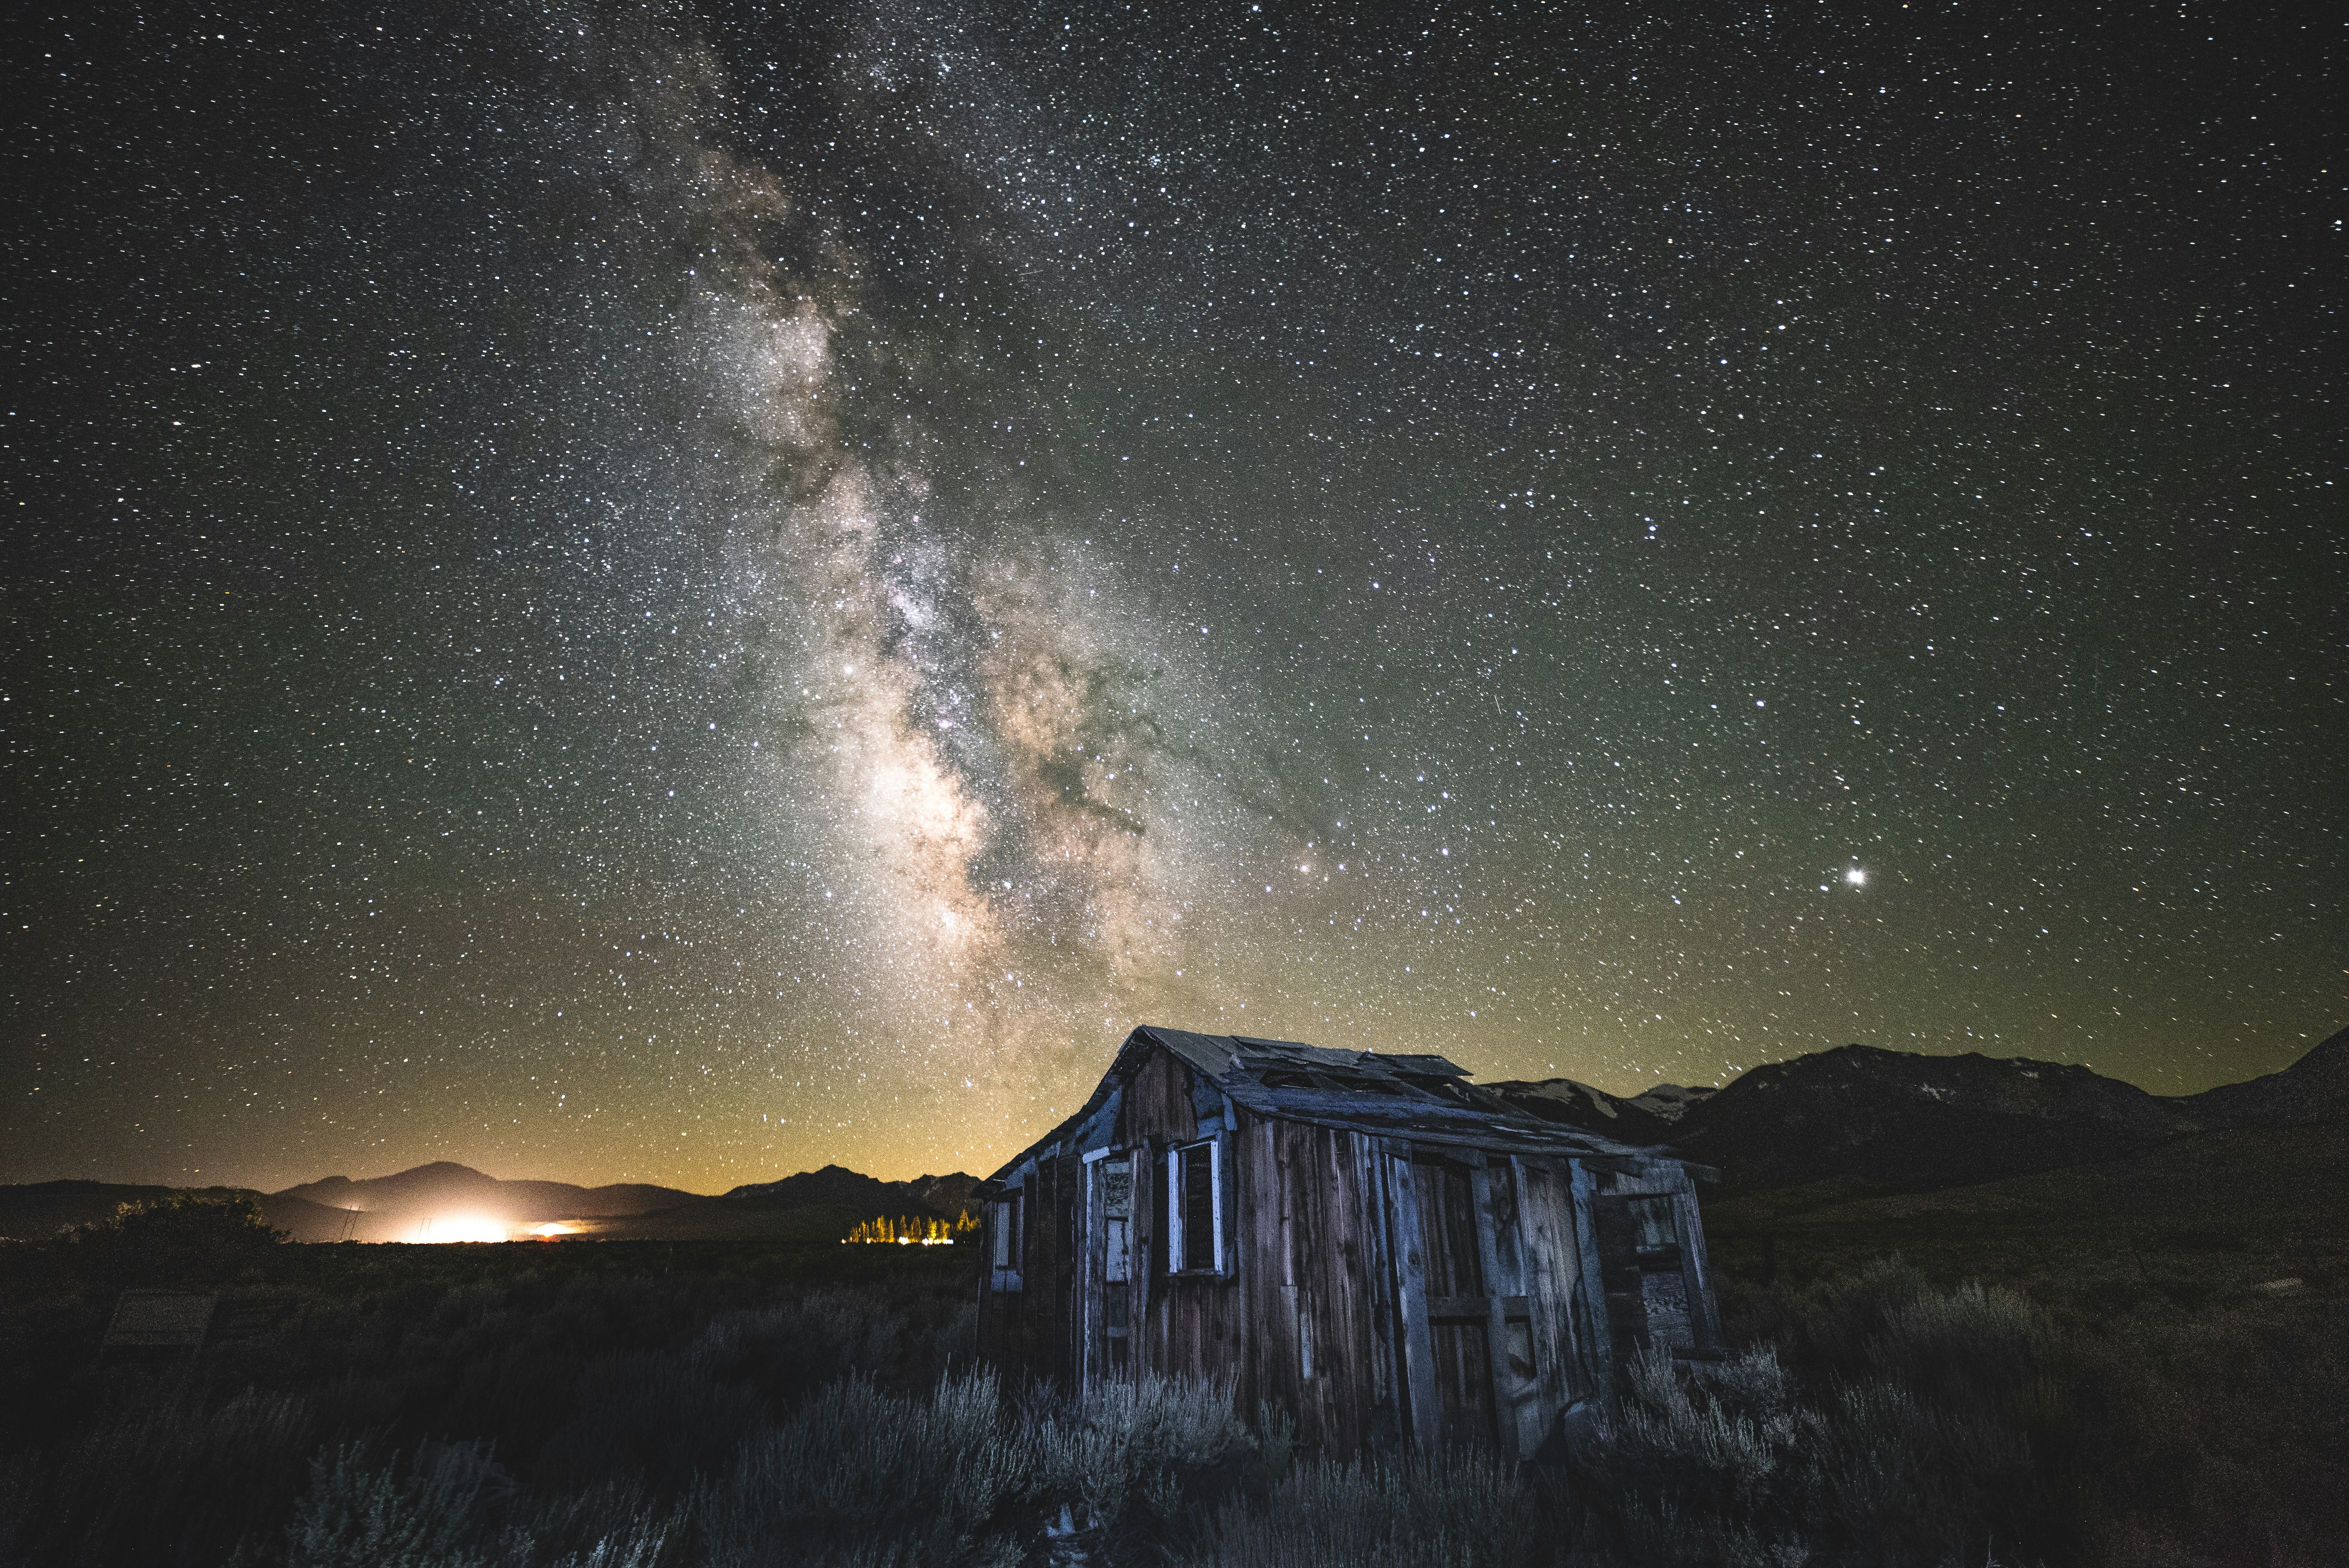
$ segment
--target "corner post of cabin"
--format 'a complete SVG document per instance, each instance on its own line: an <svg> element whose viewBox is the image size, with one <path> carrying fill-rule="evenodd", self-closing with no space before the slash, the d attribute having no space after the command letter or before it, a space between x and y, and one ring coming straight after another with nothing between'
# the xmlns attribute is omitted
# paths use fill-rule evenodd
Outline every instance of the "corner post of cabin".
<svg viewBox="0 0 2349 1568"><path fill-rule="evenodd" d="M1213 1137L1211 1161L1211 1201L1215 1235L1212 1254L1218 1275L1237 1282L1240 1273L1238 1192L1234 1161L1238 1150L1235 1130L1235 1109L1227 1097L1222 1100L1222 1124Z"/></svg>

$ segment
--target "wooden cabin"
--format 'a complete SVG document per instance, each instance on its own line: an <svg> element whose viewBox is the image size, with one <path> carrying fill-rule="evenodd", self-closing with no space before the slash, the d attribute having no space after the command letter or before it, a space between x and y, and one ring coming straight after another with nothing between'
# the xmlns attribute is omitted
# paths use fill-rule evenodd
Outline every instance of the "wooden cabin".
<svg viewBox="0 0 2349 1568"><path fill-rule="evenodd" d="M1686 1359L1717 1358L1722 1343L1690 1167L1675 1159L1520 1114L1442 1057L1352 1051L1147 1026L1133 1030L1088 1103L985 1183L987 1253L978 1317L981 1350L1009 1372L1082 1389L1137 1373L1236 1377L1240 1410L1267 1399L1295 1415L1300 1442L1342 1459L1366 1449L1474 1443L1532 1459L1574 1408L1605 1409L1629 1361L1661 1347Z"/></svg>

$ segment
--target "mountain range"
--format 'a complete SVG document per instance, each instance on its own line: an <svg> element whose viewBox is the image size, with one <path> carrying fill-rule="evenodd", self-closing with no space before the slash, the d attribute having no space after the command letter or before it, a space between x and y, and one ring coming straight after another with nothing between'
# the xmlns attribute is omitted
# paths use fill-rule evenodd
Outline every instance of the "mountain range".
<svg viewBox="0 0 2349 1568"><path fill-rule="evenodd" d="M2135 1156L2182 1136L2240 1128L2301 1126L2349 1121L2349 1029L2344 1029L2280 1072L2188 1096L2162 1097L2079 1066L1982 1055L1924 1056L1854 1045L1754 1068L1719 1089L1662 1087L1624 1099L1569 1079L1495 1082L1484 1085L1528 1114L1639 1144L1658 1145L1717 1170L1732 1187L1770 1187L1847 1178L1890 1189L1920 1190L1995 1180L2046 1169Z"/></svg>
<svg viewBox="0 0 2349 1568"><path fill-rule="evenodd" d="M272 1197L295 1198L338 1210L374 1212L424 1211L442 1212L475 1206L516 1221L551 1221L573 1218L636 1215L697 1201L698 1194L650 1184L623 1184L589 1188L545 1181L502 1181L454 1162L440 1161L384 1177L357 1180L339 1175L290 1188Z"/></svg>
<svg viewBox="0 0 2349 1568"><path fill-rule="evenodd" d="M1854 1045L1754 1068L1719 1089L1663 1085L1624 1098L1568 1078L1485 1084L1523 1112L1637 1145L1660 1146L1716 1171L1733 1189L1781 1188L1842 1181L1885 1191L1917 1191L1981 1183L2061 1167L2132 1158L2182 1138L2229 1130L2349 1124L2349 1029L2343 1029L2281 1072L2184 1097L2158 1096L2080 1066L1979 1055L1924 1056ZM445 1161L378 1178L331 1177L255 1197L271 1222L300 1241L405 1241L522 1233L559 1222L567 1233L613 1239L835 1238L855 1222L884 1214L952 1217L968 1207L979 1179L963 1172L887 1182L833 1165L709 1196L647 1183L584 1187L554 1181L502 1181ZM32 1238L106 1217L120 1203L166 1197L173 1188L66 1181L0 1188L0 1236Z"/></svg>
<svg viewBox="0 0 2349 1568"><path fill-rule="evenodd" d="M502 1181L455 1162L439 1161L383 1177L355 1179L338 1175L267 1194L226 1187L194 1190L212 1196L240 1192L255 1199L269 1222L300 1242L501 1239L559 1222L566 1233L620 1239L833 1239L861 1221L885 1214L953 1218L979 1180L961 1172L888 1183L835 1165L710 1196L647 1183L586 1187L550 1181ZM82 1181L0 1187L0 1236L36 1238L108 1217L122 1203L157 1200L181 1189Z"/></svg>

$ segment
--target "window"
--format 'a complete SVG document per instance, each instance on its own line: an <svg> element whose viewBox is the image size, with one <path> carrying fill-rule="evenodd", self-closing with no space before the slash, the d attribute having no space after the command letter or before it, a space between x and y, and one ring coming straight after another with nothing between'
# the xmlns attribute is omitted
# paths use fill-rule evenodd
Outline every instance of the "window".
<svg viewBox="0 0 2349 1568"><path fill-rule="evenodd" d="M1170 1150L1167 1157L1168 1268L1175 1274L1223 1273L1225 1253L1222 1152L1220 1140L1208 1140Z"/></svg>
<svg viewBox="0 0 2349 1568"><path fill-rule="evenodd" d="M1675 1218L1675 1199L1670 1195L1639 1195L1629 1198L1627 1206L1635 1228L1635 1245L1643 1250L1676 1246L1679 1241Z"/></svg>
<svg viewBox="0 0 2349 1568"><path fill-rule="evenodd" d="M1133 1166L1129 1157L1121 1155L1102 1161L1102 1177L1105 1226L1105 1282L1115 1285L1131 1282L1131 1225L1133 1193Z"/></svg>
<svg viewBox="0 0 2349 1568"><path fill-rule="evenodd" d="M1002 1292L1021 1290L1023 1193L1014 1192L989 1204L988 1225L993 1288Z"/></svg>

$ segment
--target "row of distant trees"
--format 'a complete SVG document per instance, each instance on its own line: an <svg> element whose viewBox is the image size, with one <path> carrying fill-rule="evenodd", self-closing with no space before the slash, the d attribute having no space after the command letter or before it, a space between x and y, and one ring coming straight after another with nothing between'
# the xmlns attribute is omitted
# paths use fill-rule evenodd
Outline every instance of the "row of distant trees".
<svg viewBox="0 0 2349 1568"><path fill-rule="evenodd" d="M857 1224L843 1240L843 1243L936 1244L952 1243L975 1233L979 1226L976 1217L967 1209L951 1220L935 1217L882 1216Z"/></svg>

